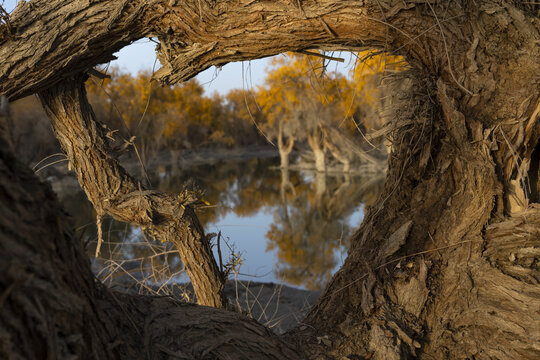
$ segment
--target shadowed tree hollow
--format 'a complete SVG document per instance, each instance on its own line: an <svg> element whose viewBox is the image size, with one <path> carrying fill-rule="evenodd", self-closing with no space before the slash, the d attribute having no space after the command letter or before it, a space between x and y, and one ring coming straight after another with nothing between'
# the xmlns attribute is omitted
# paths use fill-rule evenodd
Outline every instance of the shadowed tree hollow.
<svg viewBox="0 0 540 360"><path fill-rule="evenodd" d="M52 193L16 161L2 141L0 182L1 236L0 353L2 358L68 358L250 358L291 359L295 358L402 359L509 358L532 359L540 358L540 231L540 207L530 200L538 201L538 156L534 156L540 129L540 9L534 2L484 0L474 1L330 0L270 1L248 0L134 1L118 0L83 2L39 0L24 2L0 24L0 94L11 100L38 93L72 167L97 212L140 225L153 236L175 243L191 276L200 304L226 308L222 289L223 279L208 248L208 240L193 211L198 201L186 192L172 196L148 189L131 178L110 155L105 134L87 103L83 80L93 66L109 61L115 51L144 36L159 39L158 56L163 66L154 76L166 85L189 79L209 66L265 57L287 51L380 49L406 58L411 67L406 73L413 85L395 109L388 136L392 144L385 187L376 204L367 209L362 225L351 239L347 259L299 327L278 338L256 323L224 310L175 303L167 299L119 294L95 283L79 240L73 237Z"/></svg>

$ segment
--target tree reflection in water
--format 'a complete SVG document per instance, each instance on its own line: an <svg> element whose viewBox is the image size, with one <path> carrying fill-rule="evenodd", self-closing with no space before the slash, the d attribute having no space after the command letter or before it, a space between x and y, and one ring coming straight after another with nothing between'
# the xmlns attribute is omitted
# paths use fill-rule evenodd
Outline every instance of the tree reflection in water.
<svg viewBox="0 0 540 360"><path fill-rule="evenodd" d="M383 174L369 178L340 173L330 174L290 171L278 168L279 159L252 159L243 161L191 166L188 170L169 166L157 167L151 177L153 185L164 191L177 192L187 181L204 190L204 198L213 205L199 209L199 216L206 229L232 213L239 217L256 218L262 212L272 212L273 216L267 224L252 224L266 227L268 263L277 263L273 279L280 279L285 283L313 290L322 288L330 278L339 261L337 254L346 249L346 241L353 228L360 224L350 224L352 214L374 201L381 189ZM144 237L139 229L110 219L103 220L104 241L99 259L94 259L94 268L102 281L109 285L133 286L138 292L153 291L163 284L180 281L188 281L187 277L181 277L182 267L179 257L170 244L162 244ZM94 213L83 192L59 191L59 197L68 211L72 214L75 227L88 245L87 250L93 257L97 238ZM264 239L252 239L260 242L261 253L265 248ZM245 260L248 265L250 260L248 256ZM277 259L271 259L274 253Z"/></svg>
<svg viewBox="0 0 540 360"><path fill-rule="evenodd" d="M351 215L363 205L373 201L381 190L383 177L379 175L371 178L352 177L348 174L332 174L316 173L312 176L295 176L293 180L287 170L281 169L280 201L274 213L274 220L266 236L269 240L267 250L277 249L279 259L277 273L287 283L313 290L322 289L339 264L335 253L344 249L353 226L360 224L350 224Z"/></svg>

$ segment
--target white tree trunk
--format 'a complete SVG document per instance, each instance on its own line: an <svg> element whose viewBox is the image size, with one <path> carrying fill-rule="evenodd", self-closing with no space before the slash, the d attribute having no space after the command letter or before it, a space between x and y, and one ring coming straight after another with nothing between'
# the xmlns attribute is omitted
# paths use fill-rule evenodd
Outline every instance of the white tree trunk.
<svg viewBox="0 0 540 360"><path fill-rule="evenodd" d="M325 154L323 150L319 148L318 149L314 149L313 151L315 158L315 167L317 172L326 172L326 167Z"/></svg>

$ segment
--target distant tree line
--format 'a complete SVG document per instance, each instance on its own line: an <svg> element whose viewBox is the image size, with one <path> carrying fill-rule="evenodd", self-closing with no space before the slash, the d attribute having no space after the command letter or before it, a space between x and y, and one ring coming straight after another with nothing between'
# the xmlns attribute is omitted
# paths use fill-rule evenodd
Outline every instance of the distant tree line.
<svg viewBox="0 0 540 360"><path fill-rule="evenodd" d="M290 153L295 149L304 152L309 160L314 161L317 171L325 171L328 159L332 157L342 164L347 172L352 161L374 161L374 145L381 153L382 143L365 141L365 132L382 128L385 121L382 110L389 96L383 85L383 75L402 66L401 58L365 52L357 55L362 61L352 71L349 77L328 70L328 60L323 57L290 53L274 59L263 85L249 90L237 89L229 91L226 95L205 94L203 86L195 79L173 86L161 86L154 82L150 70L133 75L114 68L107 70L107 79L89 78L86 85L90 101L98 118L108 130L108 136L118 151L132 150L131 146L135 144L141 157L147 161L160 152L167 150L177 157L179 151L207 148L241 148L254 145L272 144L279 148L282 167L288 167ZM11 135L14 144L23 161L34 164L47 156L60 151L41 106L36 98L25 98L11 105L12 118Z"/></svg>

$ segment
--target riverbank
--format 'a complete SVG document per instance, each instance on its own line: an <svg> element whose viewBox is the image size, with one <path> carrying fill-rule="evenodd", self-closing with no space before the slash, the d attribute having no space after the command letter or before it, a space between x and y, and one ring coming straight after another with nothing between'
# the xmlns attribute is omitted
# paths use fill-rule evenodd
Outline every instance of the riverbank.
<svg viewBox="0 0 540 360"><path fill-rule="evenodd" d="M270 145L266 146L251 146L242 148L226 149L228 148L216 149L205 149L173 151L165 150L154 155L145 161L144 167L150 173L155 171L161 167L165 167L174 165L181 169L199 165L211 165L220 162L240 162L255 158L262 159L267 159L280 157L277 148ZM50 182L54 191L78 190L80 188L76 178L69 169L67 162L61 162L40 173L41 178ZM133 154L124 154L117 159L127 172L131 174L142 178L142 168L141 161Z"/></svg>
<svg viewBox="0 0 540 360"><path fill-rule="evenodd" d="M299 289L281 284L269 283L263 283L239 281L240 282L229 281L225 289L227 297L245 313L252 317L256 320L272 329L276 333L280 334L296 326L302 319L310 308L316 301L320 295L321 291L311 291Z"/></svg>
<svg viewBox="0 0 540 360"><path fill-rule="evenodd" d="M234 308L238 311L268 327L277 334L281 334L291 329L299 323L320 295L322 291L310 291L275 283L228 280L225 287L225 293ZM138 286L136 282L126 278L129 282L116 281L112 288L121 292L145 294L161 296L166 295L183 302L195 302L191 284L173 283L158 287Z"/></svg>
<svg viewBox="0 0 540 360"><path fill-rule="evenodd" d="M229 149L207 149L172 151L167 150L159 152L145 162L144 167L149 173L154 172L158 169L174 165L180 169L187 169L194 166L203 165L213 165L221 162L234 163L241 162L256 158L261 159L271 159L280 157L277 148L270 145ZM328 162L325 173L317 173L332 176L342 175L349 176L364 176L385 175L387 166L386 159L382 158L377 163L371 163L353 164L349 172L343 172L343 165L335 161ZM56 192L70 190L76 191L80 188L77 180L69 170L67 162L60 162L53 167L42 172L41 178L50 182ZM137 157L132 154L120 156L119 162L129 173L144 179L141 163ZM301 154L292 152L291 158L297 157L299 161L293 162L289 165L288 170L297 171L303 171L316 173L315 165ZM269 167L276 171L280 170L279 165Z"/></svg>
<svg viewBox="0 0 540 360"><path fill-rule="evenodd" d="M278 153L273 147L253 147L241 149L211 149L174 153L166 152L154 157L147 168L154 176L153 185L161 190L174 192L181 188L186 178L209 178L206 197L223 210L208 221L207 232L223 231L222 236L229 239L237 251L242 251L250 274L263 265L269 270L279 261L276 250L266 255L270 241L266 234L273 229L289 229L293 233L307 233L311 242L306 244L305 258L296 256L287 266L298 270L308 282L320 287L319 279L325 279L341 262L343 237L357 227L362 215L361 205L366 197L375 197L383 175L372 177L352 176L371 174L368 170L346 173L335 170L329 165L327 173L313 173L307 164L292 165L290 169L302 170L284 178L277 167L268 171L269 165L279 165ZM122 291L173 297L178 300L194 302L193 293L187 284L167 283L188 281L187 278L169 278L158 271L155 280L148 274L136 275L147 263L177 261L171 258L156 257L154 250L160 253L175 250L165 247L157 249L156 244L146 243L140 235L140 229L111 224L105 226L102 265L93 269L107 285ZM277 275L272 278L256 277L262 282L230 281L226 288L227 296L235 307L278 333L282 333L298 324L320 293L272 283L283 279ZM74 176L63 176L51 183L57 192L73 193L80 188ZM96 234L92 232L94 218L90 209L90 216L77 222L82 225L91 224L85 237L89 245L89 252L93 257ZM115 277L102 272L103 267L116 268L116 263L123 265L117 269L120 277L126 272L125 280L111 284L104 279ZM137 159L125 157L122 162L129 172L141 176L141 167ZM295 221L287 224L288 218L279 216L283 213L282 191L288 195L286 209L289 214L296 214ZM321 249L330 242L336 245L335 264ZM74 216L80 207L80 200L69 199ZM283 252L295 250L282 247L275 238L273 246ZM264 194L263 205L253 204L260 194ZM310 269L311 264L319 264L319 270ZM337 234L334 239L320 234ZM172 174L171 168L178 171L182 176ZM132 261L138 265L130 266L124 263ZM259 162L255 158L271 159ZM232 210L238 207L240 216ZM190 168L204 170L198 173ZM218 183L219 187L209 186Z"/></svg>

